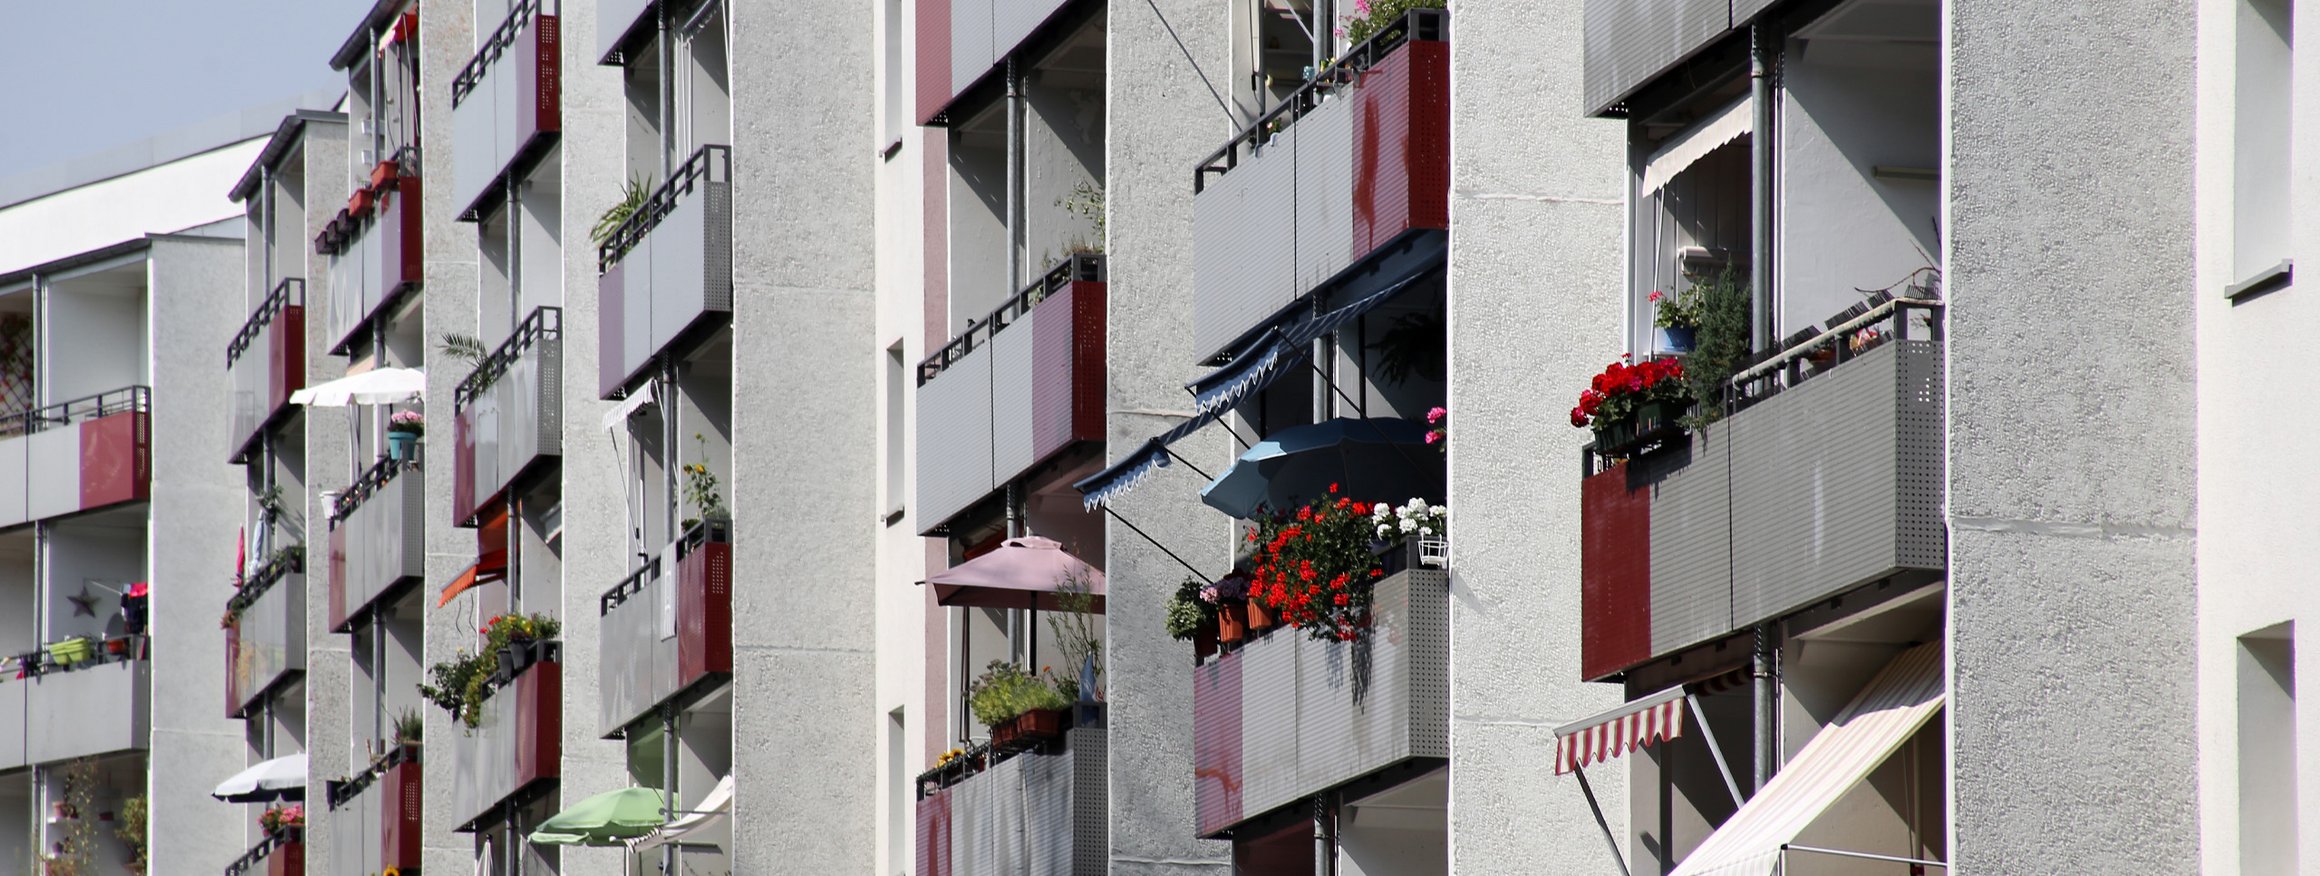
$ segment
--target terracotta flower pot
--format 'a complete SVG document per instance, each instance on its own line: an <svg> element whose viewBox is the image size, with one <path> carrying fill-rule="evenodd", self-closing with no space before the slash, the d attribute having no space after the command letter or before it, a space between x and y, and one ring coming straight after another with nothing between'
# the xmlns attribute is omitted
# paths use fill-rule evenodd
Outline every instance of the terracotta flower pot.
<svg viewBox="0 0 2320 876"><path fill-rule="evenodd" d="M1010 738L1017 745L1028 745L1051 740L1062 735L1065 728L1067 712L1063 710L1052 710L1042 709L1024 713L1008 722L1014 728Z"/></svg>
<svg viewBox="0 0 2320 876"><path fill-rule="evenodd" d="M1204 621L1196 631L1193 639L1195 646L1196 660L1203 660L1217 653L1219 644L1219 623L1215 617Z"/></svg>
<svg viewBox="0 0 2320 876"><path fill-rule="evenodd" d="M1278 619L1256 599L1252 599L1246 603L1249 629L1252 632L1262 632L1278 625Z"/></svg>
<svg viewBox="0 0 2320 876"><path fill-rule="evenodd" d="M1218 631L1217 638L1223 645L1237 645L1247 637L1247 630L1243 612L1239 605L1229 603L1222 606L1217 616Z"/></svg>

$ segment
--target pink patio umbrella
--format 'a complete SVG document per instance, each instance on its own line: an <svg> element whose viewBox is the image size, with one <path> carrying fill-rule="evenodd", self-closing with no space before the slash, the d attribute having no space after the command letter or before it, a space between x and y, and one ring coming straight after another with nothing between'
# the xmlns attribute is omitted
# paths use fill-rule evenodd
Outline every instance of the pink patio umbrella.
<svg viewBox="0 0 2320 876"><path fill-rule="evenodd" d="M996 608L1023 608L1051 611L1063 610L1058 591L1072 581L1083 581L1092 600L1089 611L1100 614L1104 611L1104 573L1066 551L1054 540L1034 535L1008 539L997 550L929 576L927 583L935 587L939 605Z"/></svg>

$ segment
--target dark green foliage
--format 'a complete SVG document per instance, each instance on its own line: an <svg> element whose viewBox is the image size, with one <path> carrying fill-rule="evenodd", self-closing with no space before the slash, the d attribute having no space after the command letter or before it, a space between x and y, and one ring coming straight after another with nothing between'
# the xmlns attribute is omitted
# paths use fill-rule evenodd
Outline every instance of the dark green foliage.
<svg viewBox="0 0 2320 876"><path fill-rule="evenodd" d="M1743 368L1751 352L1751 322L1750 289L1746 279L1728 267L1699 283L1700 321L1694 350L1683 357L1684 377L1691 395L1698 403L1685 425L1694 429L1716 421L1723 416L1724 387L1734 373Z"/></svg>

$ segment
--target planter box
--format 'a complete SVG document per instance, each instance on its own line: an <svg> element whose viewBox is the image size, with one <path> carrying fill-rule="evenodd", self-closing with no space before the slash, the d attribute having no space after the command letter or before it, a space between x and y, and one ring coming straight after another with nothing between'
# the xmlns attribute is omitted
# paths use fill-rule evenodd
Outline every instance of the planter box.
<svg viewBox="0 0 2320 876"><path fill-rule="evenodd" d="M1610 467L1582 483L1582 677L1597 680L1875 582L1935 578L1945 569L1941 350L1938 342L1896 339L1698 431L1686 445Z"/></svg>
<svg viewBox="0 0 2320 876"><path fill-rule="evenodd" d="M1440 569L1414 568L1386 576L1374 586L1373 627L1361 642L1316 642L1297 630L1286 630L1251 642L1193 670L1194 788L1197 830L1202 837L1215 837L1246 821L1384 769L1419 758L1447 758L1448 579Z"/></svg>
<svg viewBox="0 0 2320 876"><path fill-rule="evenodd" d="M1009 876L1021 873L1093 876L1108 873L1108 793L1105 731L1097 726L1067 730L1060 752L1019 754L948 786L927 792L916 804L916 875L921 876Z"/></svg>

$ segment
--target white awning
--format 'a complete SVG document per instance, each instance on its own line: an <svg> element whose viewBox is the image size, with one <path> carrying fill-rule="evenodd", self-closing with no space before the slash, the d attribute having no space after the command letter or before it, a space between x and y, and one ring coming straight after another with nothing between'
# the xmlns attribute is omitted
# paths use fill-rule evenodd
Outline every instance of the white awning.
<svg viewBox="0 0 2320 876"><path fill-rule="evenodd" d="M1606 761L1652 743L1681 736L1685 706L1685 689L1679 685L1630 702L1600 714L1556 728L1557 747L1554 771L1558 776L1601 761Z"/></svg>
<svg viewBox="0 0 2320 876"><path fill-rule="evenodd" d="M604 429L608 431L614 430L644 407L654 403L656 390L653 383L647 382L631 393L618 405L604 416L602 423Z"/></svg>
<svg viewBox="0 0 2320 876"><path fill-rule="evenodd" d="M425 373L417 369L388 367L369 370L295 391L290 398L290 403L318 407L344 407L353 404L369 405L401 403L424 398L426 383Z"/></svg>
<svg viewBox="0 0 2320 876"><path fill-rule="evenodd" d="M1647 195L1655 192L1688 167L1716 149L1753 133L1753 109L1751 97L1743 96L1733 104L1708 116L1666 141L1647 159L1641 175L1640 193Z"/></svg>
<svg viewBox="0 0 2320 876"><path fill-rule="evenodd" d="M1838 716L1789 761L1780 772L1676 868L1674 876L1763 876L1776 869L1782 849L1853 788L1862 782L1944 706L1943 651L1937 641L1903 652L1887 665Z"/></svg>
<svg viewBox="0 0 2320 876"><path fill-rule="evenodd" d="M301 800L307 783L308 757L302 753L271 759L245 769L226 780L213 790L212 796L221 800L238 803Z"/></svg>
<svg viewBox="0 0 2320 876"><path fill-rule="evenodd" d="M724 842L713 842L723 837L712 837L713 829L724 826L729 815L734 787L734 779L730 774L720 780L692 810L648 834L629 842L631 852L642 852L672 843L683 844L708 841L723 846Z"/></svg>

